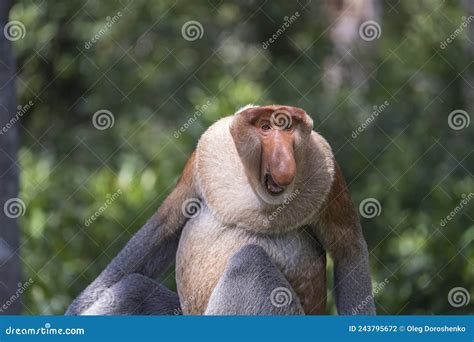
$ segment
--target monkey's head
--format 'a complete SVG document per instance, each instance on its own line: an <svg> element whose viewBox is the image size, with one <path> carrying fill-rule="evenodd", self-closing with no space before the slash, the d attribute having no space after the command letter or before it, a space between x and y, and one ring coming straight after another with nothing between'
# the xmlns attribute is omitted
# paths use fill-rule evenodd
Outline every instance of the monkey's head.
<svg viewBox="0 0 474 342"><path fill-rule="evenodd" d="M298 164L302 162L301 158L305 158L302 150L310 137L313 126L312 120L303 109L288 106L272 105L270 106L246 107L235 114L230 130L238 152L246 168L249 180L261 196L266 200L273 202L279 197L292 190L298 169Z"/></svg>
<svg viewBox="0 0 474 342"><path fill-rule="evenodd" d="M202 135L196 151L196 177L200 192L213 217L224 223L227 227L240 226L253 231L275 233L291 230L310 220L323 203L332 183L334 168L332 151L325 139L312 130L313 124L312 120L304 110L289 106L273 105L269 106L247 106L235 113L216 122ZM275 213L281 213L281 207L284 202L285 211L276 218Z"/></svg>

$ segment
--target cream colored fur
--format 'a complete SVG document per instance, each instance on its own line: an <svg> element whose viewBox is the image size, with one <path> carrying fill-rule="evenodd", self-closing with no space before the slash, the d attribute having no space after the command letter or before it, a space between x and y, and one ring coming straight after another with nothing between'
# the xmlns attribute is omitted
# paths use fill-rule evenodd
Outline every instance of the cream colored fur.
<svg viewBox="0 0 474 342"><path fill-rule="evenodd" d="M206 206L201 213L198 220L193 220L184 228L177 254L177 267L176 272L179 296L184 314L203 314L206 309L212 291L221 277L227 264L228 259L243 246L250 244L256 244L264 248L275 264L285 276L292 286L301 301L303 308L309 312L324 301L326 296L325 257L318 248L316 241L310 237L306 232L300 231L270 236L251 233L245 230L238 228L223 227L221 222L214 217Z"/></svg>
<svg viewBox="0 0 474 342"><path fill-rule="evenodd" d="M234 117L230 116L220 120L210 127L202 136L197 147L196 164L196 177L200 192L215 217L221 221L224 226L231 227L238 226L242 228L257 232L276 233L286 232L308 223L317 214L329 191L334 177L334 158L329 144L317 133L313 132L307 144L302 144L295 152L296 162L298 171L293 184L289 187L276 203L272 204L265 197L266 192L257 181L256 190L251 186L229 130L230 125ZM298 189L298 196L287 204L284 212L265 229L263 225L271 214L282 204L286 197L290 195Z"/></svg>

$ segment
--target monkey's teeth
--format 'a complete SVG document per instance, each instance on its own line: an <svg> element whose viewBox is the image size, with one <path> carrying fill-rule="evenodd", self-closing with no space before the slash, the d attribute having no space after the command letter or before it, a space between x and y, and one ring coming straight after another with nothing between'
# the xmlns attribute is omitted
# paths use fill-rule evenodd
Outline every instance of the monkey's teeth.
<svg viewBox="0 0 474 342"><path fill-rule="evenodd" d="M284 188L281 187L277 185L271 177L270 175L267 175L265 179L266 186L268 191L273 194L278 194L284 191Z"/></svg>
<svg viewBox="0 0 474 342"><path fill-rule="evenodd" d="M282 191L283 189L279 187L276 187L269 185L266 187L271 191L277 193Z"/></svg>

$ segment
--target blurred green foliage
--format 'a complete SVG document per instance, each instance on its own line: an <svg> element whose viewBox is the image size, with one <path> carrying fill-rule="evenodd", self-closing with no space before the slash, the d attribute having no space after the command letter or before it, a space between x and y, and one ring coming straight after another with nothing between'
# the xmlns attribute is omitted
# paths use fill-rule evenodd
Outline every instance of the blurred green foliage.
<svg viewBox="0 0 474 342"><path fill-rule="evenodd" d="M231 114L242 105L279 103L303 107L314 119L315 129L328 139L346 176L356 205L366 198L377 198L383 207L379 217L361 220L369 246L374 285L388 278L388 285L375 296L379 314L454 314L472 312L472 304L457 309L448 304L448 290L459 285L472 291L474 275L474 229L472 202L443 227L439 224L460 202L463 195L474 191L472 149L474 138L472 127L454 131L448 124L448 114L455 109L468 110L472 98L466 97L465 84L473 78L473 59L465 51L469 41L466 30L443 50L439 45L460 25L466 9L459 2L415 1L397 2L394 10L384 2L380 18L381 36L376 42L358 41L344 60L362 70L362 83L355 85L344 79L338 87L331 85L325 72L327 63L338 63L329 30L333 23L320 2L245 2L240 5L231 2L101 1L17 1L10 16L26 26L26 36L15 43L18 72L19 105L32 100L35 107L22 118L21 158L21 196L28 208L21 221L24 274L35 281L24 297L25 314L62 314L72 299L98 275L140 226L152 215L174 184L202 132L217 119ZM102 131L94 128L91 116L100 109L111 110L115 119L113 127ZM191 42L182 38L182 25L192 19L202 23L203 38ZM301 16L266 50L261 46L296 10ZM370 115L373 107L388 101L389 105L355 140L351 135ZM210 106L178 139L172 135L195 114L195 107L209 102ZM88 227L84 222L120 188L123 193ZM108 17L121 16L88 50L85 46L105 25ZM174 289L172 270L164 282ZM335 312L332 300L328 312ZM342 76L352 71L348 66Z"/></svg>

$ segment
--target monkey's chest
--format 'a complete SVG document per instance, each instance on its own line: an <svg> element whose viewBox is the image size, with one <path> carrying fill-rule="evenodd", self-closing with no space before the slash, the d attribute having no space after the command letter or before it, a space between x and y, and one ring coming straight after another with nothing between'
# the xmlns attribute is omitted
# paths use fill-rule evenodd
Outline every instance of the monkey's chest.
<svg viewBox="0 0 474 342"><path fill-rule="evenodd" d="M203 210L197 218L190 220L183 230L178 250L176 264L176 271L177 287L183 313L192 315L201 314L205 312L210 296L225 269L229 258L242 247L248 244L256 244L261 246L290 283L301 301L306 314L319 314L323 312L326 304L326 262L325 255L318 246L317 242L304 231L298 231L276 236L265 236L257 235L240 228L230 228L223 226L221 222L215 219L207 210Z"/></svg>

